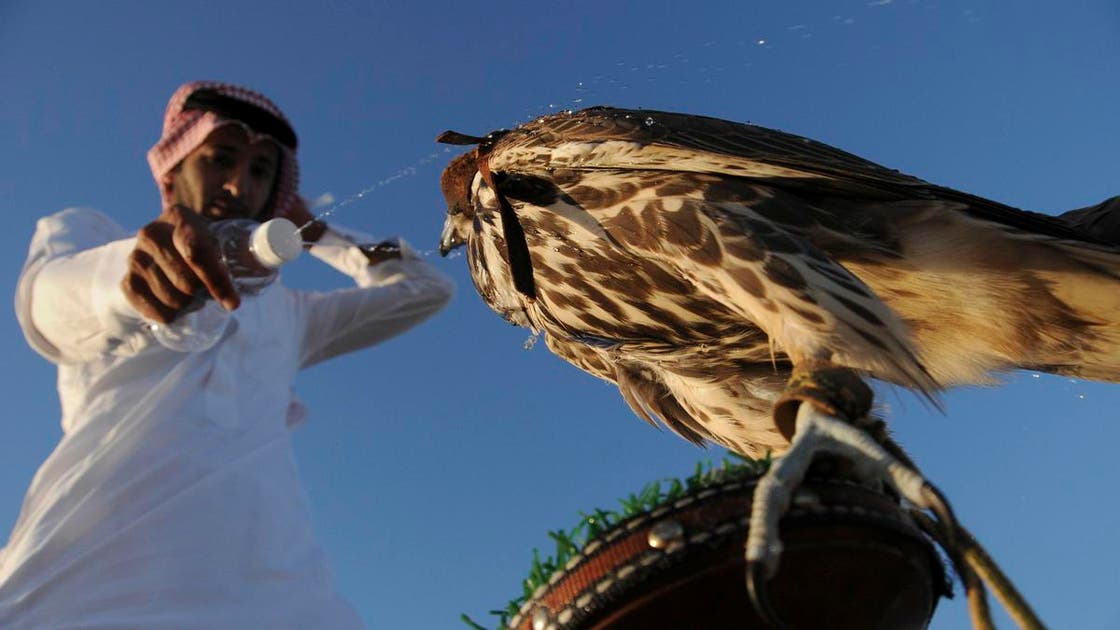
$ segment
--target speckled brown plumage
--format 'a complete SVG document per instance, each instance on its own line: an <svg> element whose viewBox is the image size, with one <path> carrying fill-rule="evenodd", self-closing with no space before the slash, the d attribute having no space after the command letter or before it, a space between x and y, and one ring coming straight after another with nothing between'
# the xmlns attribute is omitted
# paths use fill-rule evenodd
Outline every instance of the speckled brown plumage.
<svg viewBox="0 0 1120 630"><path fill-rule="evenodd" d="M771 419L771 406L783 389L791 364L829 363L932 395L953 384L987 382L992 373L1021 367L1111 381L1120 380L1120 250L1109 205L1061 219L1024 211L931 184L814 141L770 129L697 116L660 112L596 108L546 117L481 139L477 148L451 162L442 179L449 210L441 245L444 250L466 244L473 282L486 303L510 322L542 332L551 351L578 367L614 383L638 416L661 421L691 441L710 440L751 456L787 446Z"/></svg>

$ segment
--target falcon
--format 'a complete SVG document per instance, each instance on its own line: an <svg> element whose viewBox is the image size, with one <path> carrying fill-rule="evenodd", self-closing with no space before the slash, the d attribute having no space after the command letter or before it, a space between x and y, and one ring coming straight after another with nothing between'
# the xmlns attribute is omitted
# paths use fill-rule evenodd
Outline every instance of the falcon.
<svg viewBox="0 0 1120 630"><path fill-rule="evenodd" d="M936 404L938 392L953 385L991 383L1000 372L1025 369L1120 383L1120 205L1114 200L1060 217L1029 212L923 181L816 141L764 127L678 113L598 107L548 116L480 138L447 131L439 141L477 146L449 163L440 182L449 208L439 245L443 253L464 245L473 282L484 302L509 322L541 334L552 353L616 386L636 415L653 424L660 422L693 443L713 442L745 456L782 455L756 489L747 557L752 583L774 572L780 548L775 528L795 486L818 451L857 456L864 471L878 471L907 500L955 524L943 498L917 472L872 413L867 377L910 389ZM952 523L943 530L945 539L968 539Z"/></svg>

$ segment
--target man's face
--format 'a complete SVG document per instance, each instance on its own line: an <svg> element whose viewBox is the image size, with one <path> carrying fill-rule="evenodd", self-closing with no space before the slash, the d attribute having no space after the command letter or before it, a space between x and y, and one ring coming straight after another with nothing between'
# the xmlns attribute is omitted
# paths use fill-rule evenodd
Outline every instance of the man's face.
<svg viewBox="0 0 1120 630"><path fill-rule="evenodd" d="M239 125L225 125L212 132L202 144L185 158L170 174L171 202L189 207L208 219L258 218L268 202L278 176L281 152L275 142L269 139L250 142L247 132Z"/></svg>

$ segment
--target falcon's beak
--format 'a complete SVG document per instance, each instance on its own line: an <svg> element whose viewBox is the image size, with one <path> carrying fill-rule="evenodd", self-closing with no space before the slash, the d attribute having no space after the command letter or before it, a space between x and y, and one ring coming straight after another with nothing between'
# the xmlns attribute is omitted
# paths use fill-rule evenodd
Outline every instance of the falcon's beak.
<svg viewBox="0 0 1120 630"><path fill-rule="evenodd" d="M464 240L457 235L450 216L445 222L441 235L439 245L439 249L441 256L445 257L453 250L465 244Z"/></svg>
<svg viewBox="0 0 1120 630"><path fill-rule="evenodd" d="M440 254L445 256L451 251L465 244L465 238L456 226L469 227L469 220L465 219L462 213L471 209L471 193L472 183L478 171L477 151L473 150L453 158L441 174L440 185L447 207L447 214L440 241ZM439 142L464 141L474 142L482 139L465 136L450 131L440 136Z"/></svg>

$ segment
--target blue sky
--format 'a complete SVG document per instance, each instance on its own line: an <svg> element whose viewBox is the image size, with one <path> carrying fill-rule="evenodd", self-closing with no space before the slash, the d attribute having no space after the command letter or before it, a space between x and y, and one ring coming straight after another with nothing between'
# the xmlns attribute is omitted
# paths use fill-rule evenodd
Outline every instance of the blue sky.
<svg viewBox="0 0 1120 630"><path fill-rule="evenodd" d="M112 2L5 0L0 6L0 204L7 222L0 236L2 294L11 296L37 217L73 205L95 206L135 229L158 212L158 195L144 161L169 93L184 80L210 78L245 83L274 97L299 131L305 195L369 193L339 211L337 221L378 235L401 234L422 249L434 250L444 210L437 183L440 169L454 153L431 141L446 128L479 135L551 111L600 104L674 110L752 122L810 136L929 180L1025 208L1055 213L1118 194L1120 118L1120 6L1113 0L1068 3L929 0L752 2L428 2ZM343 590L373 628L455 628L460 611L481 618L517 593L533 547L550 545L545 531L572 524L580 511L604 505L654 479L687 473L705 453L632 417L615 390L536 348L523 349L527 335L490 312L472 290L464 258L432 261L456 279L460 291L445 313L401 339L309 370L296 383L313 415L294 438L318 528ZM898 438L953 501L964 522L983 540L1053 628L1120 628L1117 495L1120 387L1021 373L999 388L956 390L945 397L946 415L930 412L908 393L884 393ZM26 347L10 307L0 315L0 393L7 402L0 452L0 528L7 536L30 478L60 436L53 367ZM336 287L344 282L309 258L284 271L290 285ZM968 627L962 603L944 602L932 627L941 630Z"/></svg>

